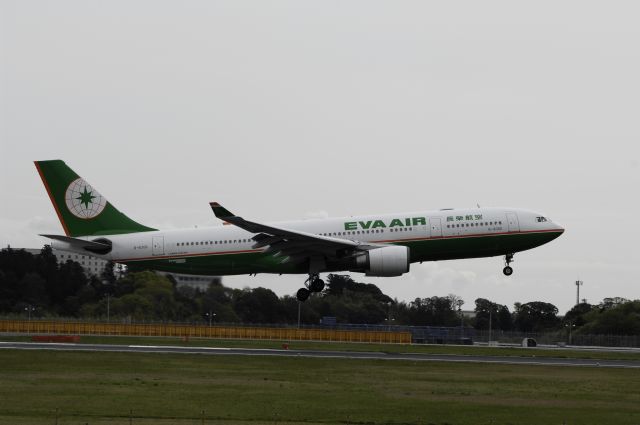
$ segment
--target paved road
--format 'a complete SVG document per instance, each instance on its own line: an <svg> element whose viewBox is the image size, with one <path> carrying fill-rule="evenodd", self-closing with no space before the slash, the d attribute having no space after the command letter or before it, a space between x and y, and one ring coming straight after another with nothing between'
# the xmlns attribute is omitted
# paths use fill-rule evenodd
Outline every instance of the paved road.
<svg viewBox="0 0 640 425"><path fill-rule="evenodd" d="M366 352L329 351L313 350L285 350L195 347L130 345L86 344L9 342L0 342L0 349L51 350L152 353L193 354L216 355L271 356L325 358L366 359L412 361L426 361L510 364L560 366L633 368L640 369L640 361L628 360L601 360L534 357L457 355Z"/></svg>

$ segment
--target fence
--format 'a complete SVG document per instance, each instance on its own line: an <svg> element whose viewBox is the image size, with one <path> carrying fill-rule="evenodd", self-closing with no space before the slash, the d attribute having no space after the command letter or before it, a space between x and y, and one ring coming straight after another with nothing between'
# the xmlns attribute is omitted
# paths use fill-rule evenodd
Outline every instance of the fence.
<svg viewBox="0 0 640 425"><path fill-rule="evenodd" d="M411 332L318 329L312 329L224 326L218 326L167 324L106 323L48 321L36 320L27 321L21 320L0 320L0 332L13 333L58 334L87 335L132 336L187 337L230 339L289 340L378 343L406 344L411 343Z"/></svg>
<svg viewBox="0 0 640 425"><path fill-rule="evenodd" d="M571 335L566 331L561 331L538 333L508 332L498 330L494 330L489 337L488 330L477 330L473 341L486 342L490 340L502 343L511 343L520 344L524 338L534 338L538 344L543 344L554 345L558 343L565 343L570 345L581 346L620 347L640 347L640 335L612 335L590 334L583 334L572 332Z"/></svg>

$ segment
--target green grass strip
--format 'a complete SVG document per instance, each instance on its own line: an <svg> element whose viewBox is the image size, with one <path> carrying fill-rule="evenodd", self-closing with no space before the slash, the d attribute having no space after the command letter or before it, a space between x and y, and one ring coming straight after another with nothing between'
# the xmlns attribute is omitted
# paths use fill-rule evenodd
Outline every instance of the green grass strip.
<svg viewBox="0 0 640 425"><path fill-rule="evenodd" d="M160 354L13 350L0 350L0 424L53 424L58 409L58 424L128 424L131 411L131 424L202 424L236 424L511 424L640 424L640 371L609 368L589 368L453 363L338 359L184 355Z"/></svg>

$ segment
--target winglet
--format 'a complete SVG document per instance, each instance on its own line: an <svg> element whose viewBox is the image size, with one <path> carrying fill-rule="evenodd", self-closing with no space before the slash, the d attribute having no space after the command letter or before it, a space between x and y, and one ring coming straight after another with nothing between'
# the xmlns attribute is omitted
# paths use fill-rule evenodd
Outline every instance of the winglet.
<svg viewBox="0 0 640 425"><path fill-rule="evenodd" d="M225 220L231 217L232 217L236 216L228 210L222 206L217 202L210 202L210 205L216 217L222 220Z"/></svg>

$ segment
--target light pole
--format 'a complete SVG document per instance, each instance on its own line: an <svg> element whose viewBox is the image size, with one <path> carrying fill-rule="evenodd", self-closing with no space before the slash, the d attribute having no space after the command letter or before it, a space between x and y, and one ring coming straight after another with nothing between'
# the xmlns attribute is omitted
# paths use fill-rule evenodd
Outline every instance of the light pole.
<svg viewBox="0 0 640 425"><path fill-rule="evenodd" d="M214 311L210 311L207 313L205 313L205 316L207 316L209 320L209 325L211 328L212 324L212 320L214 325L215 323L215 319L216 313L212 312Z"/></svg>
<svg viewBox="0 0 640 425"><path fill-rule="evenodd" d="M489 342L491 342L492 338L492 308L490 308L489 326Z"/></svg>
<svg viewBox="0 0 640 425"><path fill-rule="evenodd" d="M580 297L579 299L580 287L581 286L583 285L583 281L577 280L575 283L577 292L576 297L576 305L580 304L579 303Z"/></svg>
<svg viewBox="0 0 640 425"><path fill-rule="evenodd" d="M461 332L460 339L462 343L462 341L464 337L464 316L463 316L461 308L464 303L465 302L461 299L460 299L456 301L456 303L458 307L458 311L460 315L461 325Z"/></svg>
<svg viewBox="0 0 640 425"><path fill-rule="evenodd" d="M110 294L108 294L106 295L107 301L107 323L111 322L110 321Z"/></svg>
<svg viewBox="0 0 640 425"><path fill-rule="evenodd" d="M571 345L572 343L572 328L576 327L575 326L575 324L571 322L569 322L569 323L565 325L568 329L568 344Z"/></svg>
<svg viewBox="0 0 640 425"><path fill-rule="evenodd" d="M25 311L29 312L28 313L28 319L30 322L31 318L31 312L35 311L37 309L33 306L31 305L27 305L29 306L25 307Z"/></svg>
<svg viewBox="0 0 640 425"><path fill-rule="evenodd" d="M387 331L391 331L392 322L395 322L395 318L394 318L389 317L385 319L385 322L387 322Z"/></svg>

